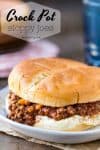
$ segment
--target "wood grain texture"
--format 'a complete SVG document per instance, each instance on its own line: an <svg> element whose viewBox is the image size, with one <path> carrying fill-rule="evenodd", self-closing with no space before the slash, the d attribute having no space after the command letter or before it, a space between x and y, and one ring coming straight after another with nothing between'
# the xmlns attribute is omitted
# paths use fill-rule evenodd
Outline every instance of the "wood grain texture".
<svg viewBox="0 0 100 150"><path fill-rule="evenodd" d="M4 133L0 133L0 150L58 150L55 148L43 145L36 144L31 142L28 142L22 139L18 138L3 134Z"/></svg>

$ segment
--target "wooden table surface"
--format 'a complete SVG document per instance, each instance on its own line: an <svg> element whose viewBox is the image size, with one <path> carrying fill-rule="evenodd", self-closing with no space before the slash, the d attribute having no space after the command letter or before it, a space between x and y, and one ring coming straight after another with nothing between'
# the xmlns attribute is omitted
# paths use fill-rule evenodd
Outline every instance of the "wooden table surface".
<svg viewBox="0 0 100 150"><path fill-rule="evenodd" d="M32 143L33 142L28 142L22 139L18 138L3 134L4 133L0 133L0 150L56 150L56 148L51 147L38 144Z"/></svg>
<svg viewBox="0 0 100 150"><path fill-rule="evenodd" d="M81 11L82 7L81 6L80 0L75 1L71 0L61 0L63 1L55 0L45 0L47 1L42 1L43 2L48 6L59 9L61 11L62 17L62 30L60 34L54 36L49 38L52 41L59 45L61 49L59 56L63 57L72 58L74 59L83 61L84 59L84 53L82 28L82 24ZM49 147L44 145L41 145L25 141L25 140L0 133L0 150L56 150L56 148ZM78 149L79 150L100 150L100 141L96 142L92 142L90 143L94 145L90 147L86 143L86 148L84 149L81 148L79 144ZM0 79L0 88L2 88L6 86L7 84L7 79ZM74 146L67 149L68 150L77 150L77 148L75 148ZM41 1L41 0L38 1L41 2Z"/></svg>

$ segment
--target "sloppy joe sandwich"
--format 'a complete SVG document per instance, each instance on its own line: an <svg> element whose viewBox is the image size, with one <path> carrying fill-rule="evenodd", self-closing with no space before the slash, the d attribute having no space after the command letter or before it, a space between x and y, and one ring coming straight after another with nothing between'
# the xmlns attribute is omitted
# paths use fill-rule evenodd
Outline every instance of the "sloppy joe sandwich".
<svg viewBox="0 0 100 150"><path fill-rule="evenodd" d="M13 120L20 123L25 124L36 127L62 131L79 131L83 130L100 125L100 69L95 67L91 67L86 65L85 64L70 60L57 58L43 58L41 59L32 59L24 61L17 65L12 71L9 76L8 82L9 86L9 93L6 100L6 107L9 119Z"/></svg>

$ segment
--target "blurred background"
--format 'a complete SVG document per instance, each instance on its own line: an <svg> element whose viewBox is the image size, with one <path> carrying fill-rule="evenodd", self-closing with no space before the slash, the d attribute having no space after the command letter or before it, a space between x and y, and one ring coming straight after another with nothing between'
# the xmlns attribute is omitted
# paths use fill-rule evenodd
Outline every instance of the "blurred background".
<svg viewBox="0 0 100 150"><path fill-rule="evenodd" d="M82 10L82 0L34 0L35 1L30 0L33 2L36 2L50 7L56 9L60 10L61 14L61 33L58 34L48 38L42 40L42 44L41 45L41 41L34 43L30 45L30 44L22 40L11 37L8 36L1 33L0 34L0 61L1 59L0 66L0 75L1 73L0 80L0 87L4 87L7 83L7 77L9 73L9 72L14 64L21 60L21 58L19 58L19 55L24 58L26 56L30 57L30 54L32 57L55 56L69 58L77 60L84 61L84 56L83 33L83 29ZM11 0L5 1L1 0L0 3L2 3L0 6L1 8L9 4L7 2L11 1L10 2L10 3L19 2L20 4L20 0ZM28 55L26 51L29 49L31 49L29 54ZM25 2L29 2L29 0L24 0Z"/></svg>
<svg viewBox="0 0 100 150"><path fill-rule="evenodd" d="M82 11L82 0L49 0L34 0L34 2L37 2L44 5L49 6L53 8L57 9L61 11L61 20L62 18L61 25L61 33L48 38L50 40L56 43L60 48L61 49L60 52L59 56L62 57L72 58L74 59L81 60L85 59L83 57L84 52L83 51L83 28ZM25 1L28 2L28 0Z"/></svg>
<svg viewBox="0 0 100 150"><path fill-rule="evenodd" d="M57 35L55 35L49 38L48 39L56 43L60 48L60 52L59 56L62 57L72 58L75 59L80 60L84 60L83 41L83 29L82 6L82 0L43 0L45 1L39 0L34 0L34 2L38 2L42 4L46 5L59 10L61 11L61 33ZM29 0L25 0L27 1Z"/></svg>

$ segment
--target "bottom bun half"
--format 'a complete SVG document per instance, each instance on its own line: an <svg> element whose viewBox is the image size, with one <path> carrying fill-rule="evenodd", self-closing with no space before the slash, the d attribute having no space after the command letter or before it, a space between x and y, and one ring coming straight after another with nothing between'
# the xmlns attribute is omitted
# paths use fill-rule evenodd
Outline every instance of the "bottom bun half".
<svg viewBox="0 0 100 150"><path fill-rule="evenodd" d="M72 117L60 120L61 121L57 121L53 119L49 118L45 116L37 116L36 121L37 122L33 125L36 127L48 129L52 130L65 131L80 131L84 130L100 125L100 114L90 117L89 116L85 117L80 116L76 115Z"/></svg>

